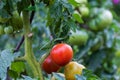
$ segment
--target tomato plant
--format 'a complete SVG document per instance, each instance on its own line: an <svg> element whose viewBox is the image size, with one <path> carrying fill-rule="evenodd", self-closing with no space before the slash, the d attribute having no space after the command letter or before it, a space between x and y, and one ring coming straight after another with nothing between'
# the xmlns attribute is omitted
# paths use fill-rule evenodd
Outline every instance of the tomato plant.
<svg viewBox="0 0 120 80"><path fill-rule="evenodd" d="M50 54L53 60L56 64L60 66L64 66L72 60L73 55L73 51L70 45L63 43L58 44L54 45L50 52Z"/></svg>
<svg viewBox="0 0 120 80"><path fill-rule="evenodd" d="M0 80L53 80L72 80L70 79L77 80L120 80L120 71L119 67L120 67L119 63L120 61L119 57L120 51L120 22L120 0L0 0L0 64ZM85 65L85 70L84 68L82 65Z"/></svg>

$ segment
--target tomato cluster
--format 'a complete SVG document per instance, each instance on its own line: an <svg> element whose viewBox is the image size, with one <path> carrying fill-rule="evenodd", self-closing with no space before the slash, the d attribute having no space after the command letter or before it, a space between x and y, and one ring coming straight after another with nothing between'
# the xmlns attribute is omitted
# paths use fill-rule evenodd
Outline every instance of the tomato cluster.
<svg viewBox="0 0 120 80"><path fill-rule="evenodd" d="M58 43L60 44L56 44L55 47L54 45L50 52L50 55L44 60L46 61L44 61L42 66L44 71L48 73L56 72L60 67L64 66L69 63L72 59L73 55L73 51L71 47L72 46L67 45L69 44L62 43ZM49 69L48 67L49 65Z"/></svg>
<svg viewBox="0 0 120 80"><path fill-rule="evenodd" d="M71 60L73 56L73 51L71 47L72 46L67 45L69 44L62 43L58 43L60 44L56 44L55 47L54 45L50 52L50 54L44 61L42 65L42 68L46 73L51 74L53 72L57 72L60 68L61 67L65 66L64 67L64 74L61 75L67 79L65 80L75 80L75 76L76 74L81 75L82 73L82 71L85 67L81 64L76 63L78 62L72 61Z"/></svg>

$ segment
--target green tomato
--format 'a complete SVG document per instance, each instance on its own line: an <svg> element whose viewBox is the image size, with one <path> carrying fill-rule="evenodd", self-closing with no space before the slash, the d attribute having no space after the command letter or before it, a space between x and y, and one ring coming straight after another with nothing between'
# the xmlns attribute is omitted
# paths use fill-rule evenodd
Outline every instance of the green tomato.
<svg viewBox="0 0 120 80"><path fill-rule="evenodd" d="M83 17L87 17L89 15L89 11L88 7L84 6L81 6L79 9L81 14Z"/></svg>
<svg viewBox="0 0 120 80"><path fill-rule="evenodd" d="M7 34L9 34L13 33L13 29L12 26L9 26L4 28L4 32Z"/></svg>
<svg viewBox="0 0 120 80"><path fill-rule="evenodd" d="M76 30L76 32L71 31L71 34L69 40L70 44L75 45L82 45L86 44L86 43L88 39L88 33L85 31L80 31Z"/></svg>
<svg viewBox="0 0 120 80"><path fill-rule="evenodd" d="M96 21L99 28L100 29L104 29L105 28L112 23L113 18L112 13L108 10L104 10L98 15L98 19L95 19L98 21Z"/></svg>
<svg viewBox="0 0 120 80"><path fill-rule="evenodd" d="M0 27L0 35L4 34L4 28L1 24Z"/></svg>

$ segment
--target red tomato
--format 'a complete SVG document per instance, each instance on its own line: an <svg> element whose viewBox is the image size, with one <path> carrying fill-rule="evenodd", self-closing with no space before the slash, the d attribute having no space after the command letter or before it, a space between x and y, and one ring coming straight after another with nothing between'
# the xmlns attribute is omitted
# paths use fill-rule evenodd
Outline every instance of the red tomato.
<svg viewBox="0 0 120 80"><path fill-rule="evenodd" d="M42 65L43 70L47 73L50 74L53 72L57 72L60 67L60 66L57 65L52 61L51 56L48 56L44 61Z"/></svg>
<svg viewBox="0 0 120 80"><path fill-rule="evenodd" d="M54 45L50 53L51 56L53 61L58 65L60 66L64 66L71 61L71 60L73 56L73 51L71 47L72 46L67 45L69 44L62 43L58 43L60 44L56 44L55 47Z"/></svg>

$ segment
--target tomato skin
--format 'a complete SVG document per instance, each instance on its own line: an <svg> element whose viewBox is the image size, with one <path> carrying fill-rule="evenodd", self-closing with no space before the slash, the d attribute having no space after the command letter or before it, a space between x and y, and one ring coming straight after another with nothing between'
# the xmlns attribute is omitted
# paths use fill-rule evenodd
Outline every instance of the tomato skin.
<svg viewBox="0 0 120 80"><path fill-rule="evenodd" d="M65 76L66 80L76 80L75 77L75 75L81 75L82 74L82 70L86 68L81 64L78 63L74 61L73 61L71 62L70 62L65 66L64 71Z"/></svg>
<svg viewBox="0 0 120 80"><path fill-rule="evenodd" d="M49 55L44 61L42 65L42 68L46 73L51 74L53 72L57 72L60 68L60 66L59 66L53 62L51 56Z"/></svg>
<svg viewBox="0 0 120 80"><path fill-rule="evenodd" d="M71 47L72 46L67 45L69 44L62 43L58 43L60 44L56 44L55 47L54 45L50 53L51 56L53 60L56 64L60 66L64 66L72 60L73 55L73 51Z"/></svg>

